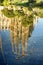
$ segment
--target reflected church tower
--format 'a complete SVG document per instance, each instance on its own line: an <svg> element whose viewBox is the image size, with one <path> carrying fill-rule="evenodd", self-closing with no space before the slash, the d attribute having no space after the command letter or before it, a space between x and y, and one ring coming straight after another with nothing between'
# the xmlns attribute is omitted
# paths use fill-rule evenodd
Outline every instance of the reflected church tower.
<svg viewBox="0 0 43 65"><path fill-rule="evenodd" d="M13 53L20 54L22 54L22 56L27 55L28 51L28 40L32 33L34 26L33 28L33 23L30 24L26 26L27 27L22 26L21 22L16 18L13 18L11 24L10 23L10 27L9 31L10 29L10 33L12 44L12 49Z"/></svg>
<svg viewBox="0 0 43 65"><path fill-rule="evenodd" d="M28 44L28 38L29 26L25 27L22 27L22 54L24 57L26 51L27 54L28 48L27 49Z"/></svg>
<svg viewBox="0 0 43 65"><path fill-rule="evenodd" d="M13 19L10 25L10 33L12 44L12 51L18 53L19 53L20 50L19 49L20 37L21 33L20 35L21 29L20 30L21 26L21 21L20 23L16 17L15 19Z"/></svg>

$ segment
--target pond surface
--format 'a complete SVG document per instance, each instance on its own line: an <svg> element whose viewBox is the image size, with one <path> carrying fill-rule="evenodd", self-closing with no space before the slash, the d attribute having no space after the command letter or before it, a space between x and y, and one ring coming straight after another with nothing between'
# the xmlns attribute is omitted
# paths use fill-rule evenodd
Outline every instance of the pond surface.
<svg viewBox="0 0 43 65"><path fill-rule="evenodd" d="M17 34L14 35L14 32L13 34L14 31L11 33L11 30L2 30L1 28L0 33L0 65L23 65L21 64L26 65L43 65L43 19L42 18L40 19L39 17L37 24L36 22L29 27L29 29L27 28L25 28L29 30L27 32L23 34L23 32L21 36L22 36L22 41L21 38L20 39L18 35L16 35L18 34L17 31L16 32ZM25 29L24 28L24 30L25 30ZM28 33L28 34L27 35L27 33Z"/></svg>

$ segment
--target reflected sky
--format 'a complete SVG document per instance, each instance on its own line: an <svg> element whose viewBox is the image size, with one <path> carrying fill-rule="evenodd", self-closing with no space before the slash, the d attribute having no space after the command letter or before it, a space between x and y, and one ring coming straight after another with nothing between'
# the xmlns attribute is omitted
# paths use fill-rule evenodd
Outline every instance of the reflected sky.
<svg viewBox="0 0 43 65"><path fill-rule="evenodd" d="M2 65L4 64L4 65L7 65L8 64L8 65L22 65L23 64L23 65L43 65L43 19L40 19L39 17L37 24L35 24L35 26L34 26L34 23L31 24L32 24L26 27L21 27L20 29L18 26L16 28L14 28L14 30L11 29L11 25L9 30L4 30L4 29L2 30L2 27L0 31L0 39L2 39L0 40L0 44L2 44L0 45L0 63ZM36 22L35 20L34 22ZM15 24L16 25L16 24ZM16 30L15 29L16 29ZM26 31L25 31L26 30Z"/></svg>
<svg viewBox="0 0 43 65"><path fill-rule="evenodd" d="M34 30L32 36L43 36L42 31L43 33L43 19L42 18L40 19L39 17L38 22L38 24L36 25Z"/></svg>

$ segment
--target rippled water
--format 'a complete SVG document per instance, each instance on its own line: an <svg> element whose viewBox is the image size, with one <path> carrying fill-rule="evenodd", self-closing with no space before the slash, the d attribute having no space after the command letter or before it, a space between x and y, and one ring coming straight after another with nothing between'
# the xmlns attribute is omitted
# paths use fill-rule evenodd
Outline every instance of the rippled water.
<svg viewBox="0 0 43 65"><path fill-rule="evenodd" d="M28 30L30 30L25 34L24 32L24 37L22 32L22 41L20 36L20 39L18 35L17 34L19 33L15 32L18 33L14 35L13 31L11 34L11 30L0 30L0 41L1 39L0 46L0 65L23 65L21 64L26 65L43 65L43 19L40 19L39 17L37 24L35 22L34 26L33 23ZM28 33L28 34L27 35L27 33ZM26 36L26 37L25 38L25 36Z"/></svg>

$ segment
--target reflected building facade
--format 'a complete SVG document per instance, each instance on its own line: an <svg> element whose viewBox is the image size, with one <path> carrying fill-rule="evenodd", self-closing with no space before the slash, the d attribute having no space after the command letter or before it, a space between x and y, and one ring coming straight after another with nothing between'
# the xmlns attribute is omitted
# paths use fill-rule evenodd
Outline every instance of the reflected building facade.
<svg viewBox="0 0 43 65"><path fill-rule="evenodd" d="M12 52L18 54L22 54L23 57L25 54L28 54L28 40L31 35L34 28L34 22L38 21L35 19L32 23L28 23L30 24L25 27L21 24L21 22L20 17L19 19L16 15L15 18L9 18L5 17L1 12L0 17L0 30L9 30L10 31L10 35L12 44Z"/></svg>
<svg viewBox="0 0 43 65"><path fill-rule="evenodd" d="M26 26L27 27L22 26L21 22L20 22L16 20L16 21L11 23L10 26L10 35L12 43L12 50L13 52L18 54L22 54L22 56L27 55L28 51L28 40L31 35L34 28L33 25L33 23L30 24Z"/></svg>
<svg viewBox="0 0 43 65"><path fill-rule="evenodd" d="M11 24L11 19L6 17L6 15L5 17L1 11L0 12L0 30L8 30L9 28L10 22Z"/></svg>

